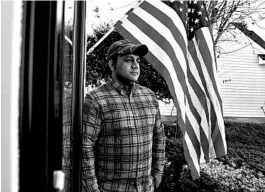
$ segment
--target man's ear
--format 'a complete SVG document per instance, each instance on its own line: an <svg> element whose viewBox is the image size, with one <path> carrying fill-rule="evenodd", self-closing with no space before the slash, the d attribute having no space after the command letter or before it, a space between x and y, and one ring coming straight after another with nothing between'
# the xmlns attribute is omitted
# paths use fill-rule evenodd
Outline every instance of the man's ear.
<svg viewBox="0 0 265 192"><path fill-rule="evenodd" d="M109 68L112 70L110 71L114 71L113 60L109 60L108 62Z"/></svg>

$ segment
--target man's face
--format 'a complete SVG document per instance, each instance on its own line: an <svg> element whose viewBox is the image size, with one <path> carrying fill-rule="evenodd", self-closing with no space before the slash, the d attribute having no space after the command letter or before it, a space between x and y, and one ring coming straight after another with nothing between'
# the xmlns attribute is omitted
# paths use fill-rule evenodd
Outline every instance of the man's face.
<svg viewBox="0 0 265 192"><path fill-rule="evenodd" d="M137 82L140 75L140 67L139 65L140 61L140 57L136 55L132 54L127 54L129 55L122 56L118 56L116 66L114 70L114 76L122 83L126 83L124 84L135 82Z"/></svg>

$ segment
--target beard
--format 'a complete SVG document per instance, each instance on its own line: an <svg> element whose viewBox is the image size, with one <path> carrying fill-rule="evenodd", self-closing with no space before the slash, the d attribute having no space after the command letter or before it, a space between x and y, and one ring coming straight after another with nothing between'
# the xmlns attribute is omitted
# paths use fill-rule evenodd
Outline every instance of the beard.
<svg viewBox="0 0 265 192"><path fill-rule="evenodd" d="M119 73L116 73L116 76L117 80L121 82L122 84L127 85L132 85L134 83L138 83L139 76L135 81L135 79L131 78L129 78L123 77L125 76Z"/></svg>

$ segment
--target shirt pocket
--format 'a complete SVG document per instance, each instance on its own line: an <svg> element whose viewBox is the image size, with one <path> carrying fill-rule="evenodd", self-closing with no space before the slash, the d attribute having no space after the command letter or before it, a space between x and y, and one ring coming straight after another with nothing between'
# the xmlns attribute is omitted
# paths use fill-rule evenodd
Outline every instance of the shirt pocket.
<svg viewBox="0 0 265 192"><path fill-rule="evenodd" d="M116 133L115 131L118 126L119 128L119 123L120 115L118 111L116 110L110 109L106 109L103 114L102 117L102 131L105 136L107 135L111 136L110 135L114 136Z"/></svg>

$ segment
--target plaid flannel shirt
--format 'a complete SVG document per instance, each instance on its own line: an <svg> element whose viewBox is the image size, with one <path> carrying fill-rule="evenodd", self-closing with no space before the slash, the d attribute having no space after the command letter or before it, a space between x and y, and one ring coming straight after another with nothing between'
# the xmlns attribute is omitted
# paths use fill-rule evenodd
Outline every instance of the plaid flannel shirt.
<svg viewBox="0 0 265 192"><path fill-rule="evenodd" d="M107 83L86 95L84 103L83 130L83 140L82 187L83 191L118 191L125 192L129 191L148 192L154 191L154 188L158 187L161 181L164 167L165 155L165 140L164 129L161 121L158 103L154 93L150 90L138 84L134 84L130 94L126 89L127 88L111 78L109 78Z"/></svg>

